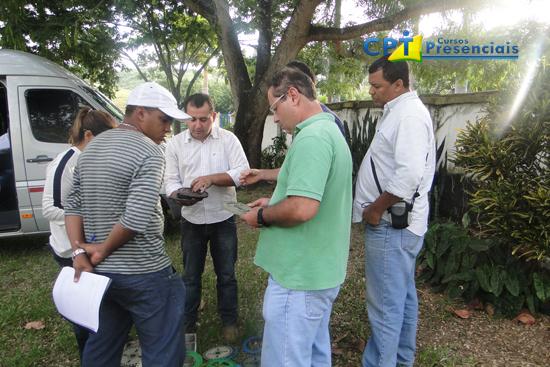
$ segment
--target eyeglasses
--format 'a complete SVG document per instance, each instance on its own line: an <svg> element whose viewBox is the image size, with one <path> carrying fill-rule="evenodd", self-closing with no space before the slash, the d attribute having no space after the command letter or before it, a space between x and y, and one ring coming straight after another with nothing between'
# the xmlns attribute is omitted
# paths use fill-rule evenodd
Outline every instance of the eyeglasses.
<svg viewBox="0 0 550 367"><path fill-rule="evenodd" d="M274 103L269 106L269 111L273 114L275 114L277 108L276 107L276 106L279 102L283 100L284 97L286 97L286 93L284 93L284 94L277 98Z"/></svg>

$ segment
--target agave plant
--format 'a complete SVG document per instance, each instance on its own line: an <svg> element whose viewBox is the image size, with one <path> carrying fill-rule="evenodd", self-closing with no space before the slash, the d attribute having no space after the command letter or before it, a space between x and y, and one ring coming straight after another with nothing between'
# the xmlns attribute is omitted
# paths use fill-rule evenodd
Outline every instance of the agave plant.
<svg viewBox="0 0 550 367"><path fill-rule="evenodd" d="M344 127L346 139L349 146L352 157L353 165L353 182L355 187L356 176L362 161L371 143L375 133L378 120L378 117L372 116L370 108L369 107L362 121L359 121L359 118L352 122L351 132L348 123L344 120Z"/></svg>

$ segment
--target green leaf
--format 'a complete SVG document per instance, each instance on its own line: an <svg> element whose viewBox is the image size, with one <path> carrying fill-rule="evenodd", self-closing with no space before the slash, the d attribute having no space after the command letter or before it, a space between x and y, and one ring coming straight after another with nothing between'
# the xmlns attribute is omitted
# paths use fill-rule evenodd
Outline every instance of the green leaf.
<svg viewBox="0 0 550 367"><path fill-rule="evenodd" d="M471 238L467 233L465 229L461 229L461 230L460 234L456 237L455 241L455 245L452 247L459 251L459 253L463 253L467 251L469 240L470 242Z"/></svg>
<svg viewBox="0 0 550 367"><path fill-rule="evenodd" d="M468 282L474 279L475 278L475 274L473 272L469 271L467 272L458 273L447 275L442 281L442 283L446 283L454 281L468 281Z"/></svg>
<svg viewBox="0 0 550 367"><path fill-rule="evenodd" d="M494 295L498 297L502 292L504 284L504 278L505 272L500 270L498 267L494 267L491 269L490 282L490 292L494 294Z"/></svg>
<svg viewBox="0 0 550 367"><path fill-rule="evenodd" d="M532 294L530 294L526 296L526 300L527 306L530 312L533 314L536 312L534 297Z"/></svg>
<svg viewBox="0 0 550 367"><path fill-rule="evenodd" d="M428 266L432 269L434 269L434 255L433 253L428 251L426 254L426 259Z"/></svg>
<svg viewBox="0 0 550 367"><path fill-rule="evenodd" d="M442 259L438 260L437 261L434 257L435 267L434 281L440 282L443 277L448 274L447 271L445 263Z"/></svg>
<svg viewBox="0 0 550 367"><path fill-rule="evenodd" d="M535 290L537 298L543 302L545 302L549 297L550 299L550 282L546 283L544 277L542 276L538 273L534 273L533 276L533 283Z"/></svg>
<svg viewBox="0 0 550 367"><path fill-rule="evenodd" d="M484 265L485 266L477 267L475 271L477 279L481 288L482 289L487 292L491 292L490 275L490 269L488 266Z"/></svg>
<svg viewBox="0 0 550 367"><path fill-rule="evenodd" d="M520 291L520 287L519 282L517 275L512 271L514 270L509 270L511 271L506 272L506 277L505 286L509 293L515 297L519 296Z"/></svg>
<svg viewBox="0 0 550 367"><path fill-rule="evenodd" d="M477 254L473 253L469 253L471 254L464 254L462 258L462 263L460 269L463 272L467 271L470 272L472 271L476 263L477 258Z"/></svg>
<svg viewBox="0 0 550 367"><path fill-rule="evenodd" d="M439 241L438 245L435 252L436 254L436 258L441 258L447 251L451 246L453 241L449 240L451 239L447 237L447 240L444 241L444 240Z"/></svg>
<svg viewBox="0 0 550 367"><path fill-rule="evenodd" d="M72 40L68 25L67 27L66 25L64 28L65 43L70 49L71 45L71 42Z"/></svg>
<svg viewBox="0 0 550 367"><path fill-rule="evenodd" d="M469 248L477 252L482 252L487 251L490 247L488 241L480 239L472 239L469 243Z"/></svg>
<svg viewBox="0 0 550 367"><path fill-rule="evenodd" d="M459 267L460 263L460 259L458 255L453 252L451 252L445 264L445 269L444 276L448 276L456 273Z"/></svg>
<svg viewBox="0 0 550 367"><path fill-rule="evenodd" d="M433 253L435 253L435 249L437 245L437 242L435 238L435 233L431 232L428 232L425 237L424 241L424 245L423 248L427 251Z"/></svg>
<svg viewBox="0 0 550 367"><path fill-rule="evenodd" d="M468 228L470 224L470 220L469 213L465 213L462 218L462 221L461 221L464 228Z"/></svg>

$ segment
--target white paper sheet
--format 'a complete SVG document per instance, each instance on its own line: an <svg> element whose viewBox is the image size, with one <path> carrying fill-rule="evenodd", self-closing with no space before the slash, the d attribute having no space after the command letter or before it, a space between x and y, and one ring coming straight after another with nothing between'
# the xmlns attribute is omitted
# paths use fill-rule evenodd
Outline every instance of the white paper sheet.
<svg viewBox="0 0 550 367"><path fill-rule="evenodd" d="M52 293L54 302L59 313L70 321L96 332L99 327L99 310L102 299L111 281L110 278L92 273L86 272L82 272L79 280L76 284L73 280L74 278L74 269L71 267L63 267L58 276L54 285Z"/></svg>
<svg viewBox="0 0 550 367"><path fill-rule="evenodd" d="M245 204L240 202L224 202L223 205L224 209L236 215L242 215L251 210L251 208Z"/></svg>

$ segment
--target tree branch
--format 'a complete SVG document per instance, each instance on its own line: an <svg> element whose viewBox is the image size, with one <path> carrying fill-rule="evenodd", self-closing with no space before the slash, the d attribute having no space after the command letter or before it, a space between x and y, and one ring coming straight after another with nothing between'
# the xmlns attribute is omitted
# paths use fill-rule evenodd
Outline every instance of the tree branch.
<svg viewBox="0 0 550 367"><path fill-rule="evenodd" d="M125 57L132 63L139 74L144 81L147 82L149 81L147 77L142 71L138 64L135 61L126 51L122 49L121 52L121 54Z"/></svg>
<svg viewBox="0 0 550 367"><path fill-rule="evenodd" d="M391 15L361 24L341 28L327 27L311 26L309 34L307 38L307 42L314 41L318 41L333 40L331 41L346 40L356 38L368 33L389 30L398 24L408 19L431 13L460 8L469 7L479 8L484 5L482 1L478 0L429 0L418 4L413 5Z"/></svg>
<svg viewBox="0 0 550 367"><path fill-rule="evenodd" d="M204 69L212 58L219 53L220 49L218 46L212 53L195 73L191 81L190 81L186 90L186 94L184 99L187 98L190 94L193 86L196 81L201 74ZM184 108L186 106L180 106L180 108Z"/></svg>
<svg viewBox="0 0 550 367"><path fill-rule="evenodd" d="M154 48L159 60L159 62L166 76L166 80L168 84L168 88L177 99L181 93L175 88L172 70L172 64L171 55L168 46L163 52L163 43L165 43L165 40L157 38L157 32L160 28L152 8L149 8L145 10L146 20L149 25L150 32L148 32L151 38Z"/></svg>
<svg viewBox="0 0 550 367"><path fill-rule="evenodd" d="M184 4L190 8L190 9L199 14L209 21L210 24L213 25L217 22L216 16L216 12L214 4L211 0L183 0Z"/></svg>
<svg viewBox="0 0 550 367"><path fill-rule="evenodd" d="M185 41L187 42L184 42L183 47L181 51L178 55L179 66L179 70L177 72L177 77L178 81L177 86L178 90L180 87L181 81L183 77L187 70L186 64L182 61L187 60L193 60L195 56L196 55L192 54L188 57L187 56L187 51L189 46L189 42Z"/></svg>
<svg viewBox="0 0 550 367"><path fill-rule="evenodd" d="M310 31L311 23L316 7L320 4L321 0L303 0L298 3L295 9L284 32L273 56L265 76L261 81L255 80L255 93L266 95L267 91L267 82L274 73L296 56L306 43Z"/></svg>
<svg viewBox="0 0 550 367"><path fill-rule="evenodd" d="M215 27L221 49L223 50L223 56L229 79L235 108L237 108L241 96L245 95L251 91L252 85L239 42L235 25L229 13L229 5L227 0L213 0L216 14L216 22Z"/></svg>
<svg viewBox="0 0 550 367"><path fill-rule="evenodd" d="M184 62L186 60L190 60L186 56L188 44L186 41L181 52L178 53L178 59L179 65L178 69L176 73L176 88L177 90L181 90L181 85L183 81L183 77L184 77L188 69L188 63Z"/></svg>

